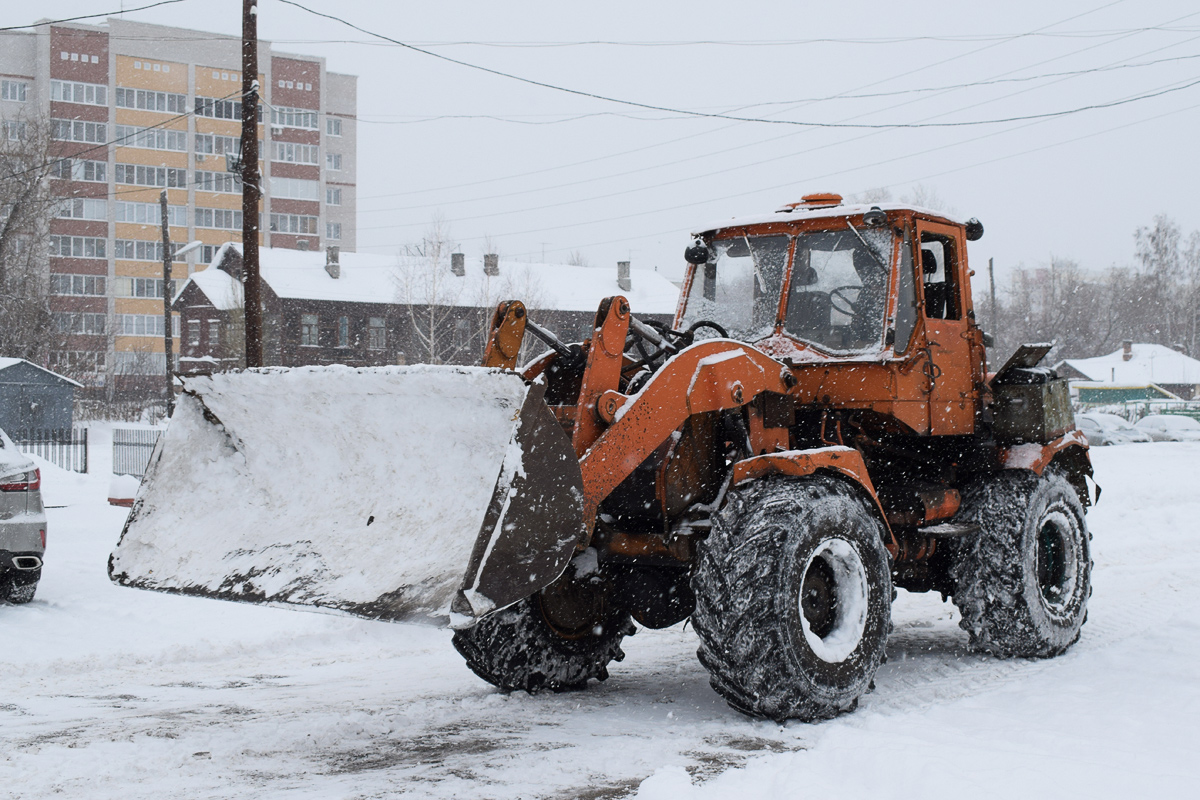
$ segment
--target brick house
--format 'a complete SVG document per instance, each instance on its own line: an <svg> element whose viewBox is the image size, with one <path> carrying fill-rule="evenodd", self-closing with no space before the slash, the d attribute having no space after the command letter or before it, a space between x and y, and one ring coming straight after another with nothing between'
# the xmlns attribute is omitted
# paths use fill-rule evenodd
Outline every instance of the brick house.
<svg viewBox="0 0 1200 800"><path fill-rule="evenodd" d="M334 247L323 252L264 248L259 252L264 312L264 360L267 365L294 366L337 363L355 366L433 362L471 364L479 361L492 308L502 299L521 299L531 310L531 317L567 341L580 341L590 328L602 298L620 293L628 298L635 316L670 323L678 300L679 288L654 270L630 269L624 264L612 271L586 267L506 261L493 256L473 260L456 253L446 263L435 264L429 259L340 252ZM180 314L180 373L184 375L238 367L243 349L241 255L237 244L222 246L206 269L193 273L174 298L173 309Z"/></svg>

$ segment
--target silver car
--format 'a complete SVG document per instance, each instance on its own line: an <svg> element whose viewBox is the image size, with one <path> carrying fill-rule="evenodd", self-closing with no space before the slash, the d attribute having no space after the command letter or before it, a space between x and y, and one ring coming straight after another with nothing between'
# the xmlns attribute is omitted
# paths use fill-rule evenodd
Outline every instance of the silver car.
<svg viewBox="0 0 1200 800"><path fill-rule="evenodd" d="M1089 412L1076 416L1077 425L1092 445L1110 445L1134 443L1148 443L1153 441L1148 434L1136 428L1123 418L1117 415L1097 412Z"/></svg>
<svg viewBox="0 0 1200 800"><path fill-rule="evenodd" d="M0 602L27 603L33 599L41 573L46 541L47 520L40 491L40 472L32 460L20 452L6 434L0 429Z"/></svg>
<svg viewBox="0 0 1200 800"><path fill-rule="evenodd" d="M1144 417L1136 423L1135 427L1151 436L1154 441L1200 441L1200 422L1188 416L1165 414L1155 414Z"/></svg>

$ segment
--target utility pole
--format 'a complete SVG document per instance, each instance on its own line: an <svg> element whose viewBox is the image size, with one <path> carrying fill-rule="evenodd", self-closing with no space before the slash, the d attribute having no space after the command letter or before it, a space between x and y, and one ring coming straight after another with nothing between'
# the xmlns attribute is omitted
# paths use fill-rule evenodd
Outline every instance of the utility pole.
<svg viewBox="0 0 1200 800"><path fill-rule="evenodd" d="M259 262L259 210L260 188L258 142L257 138L259 85L258 80L257 0L243 0L241 133L243 270L246 368L263 367L262 332L262 315Z"/></svg>
<svg viewBox="0 0 1200 800"><path fill-rule="evenodd" d="M993 264L993 258L989 258L989 263L988 267L989 273L990 295L990 324L995 331L997 329L996 308L996 295Z"/></svg>
<svg viewBox="0 0 1200 800"><path fill-rule="evenodd" d="M160 194L162 244L163 252L163 288L164 342L166 389L166 406L168 419L173 415L174 405L173 355L173 338L171 304L172 297L171 284L172 255L169 235L168 204L168 196L165 188Z"/></svg>

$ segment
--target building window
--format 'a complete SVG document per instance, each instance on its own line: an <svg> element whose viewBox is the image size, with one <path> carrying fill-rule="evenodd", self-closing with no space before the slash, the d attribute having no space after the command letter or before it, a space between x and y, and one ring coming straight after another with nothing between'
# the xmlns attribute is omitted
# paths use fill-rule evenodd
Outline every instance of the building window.
<svg viewBox="0 0 1200 800"><path fill-rule="evenodd" d="M310 346L314 347L319 345L318 315L314 314L302 314L300 320L300 342L301 346Z"/></svg>
<svg viewBox="0 0 1200 800"><path fill-rule="evenodd" d="M103 199L85 198L75 198L61 201L56 216L60 218L80 219L89 220L107 220L107 201Z"/></svg>
<svg viewBox="0 0 1200 800"><path fill-rule="evenodd" d="M106 240L102 238L52 235L49 239L49 255L59 257L86 258L106 258Z"/></svg>
<svg viewBox="0 0 1200 800"><path fill-rule="evenodd" d="M107 89L106 85L56 80L50 80L50 100L101 106L107 106Z"/></svg>
<svg viewBox="0 0 1200 800"><path fill-rule="evenodd" d="M195 347L200 345L200 320L188 320L187 326L188 330L188 340L187 342L189 346Z"/></svg>
<svg viewBox="0 0 1200 800"><path fill-rule="evenodd" d="M116 144L122 147L126 147L183 152L187 152L187 132L180 130L171 130L159 128L141 128L134 126L116 125Z"/></svg>
<svg viewBox="0 0 1200 800"><path fill-rule="evenodd" d="M53 313L52 319L55 330L62 333L90 335L104 335L106 327L106 318L104 314L82 313Z"/></svg>
<svg viewBox="0 0 1200 800"><path fill-rule="evenodd" d="M136 240L118 240L114 241L115 258L123 260L132 260L162 262L163 251L161 240L150 241ZM180 247L181 243L172 242L171 247L172 253ZM179 257L173 255L172 261L182 261Z"/></svg>
<svg viewBox="0 0 1200 800"><path fill-rule="evenodd" d="M226 153L241 153L240 141L238 137L210 134L199 134L195 135L195 149L197 154L203 154L222 155ZM261 139L260 141L260 153L261 151Z"/></svg>
<svg viewBox="0 0 1200 800"><path fill-rule="evenodd" d="M288 233L314 235L318 234L318 217L287 214L274 214L270 214L270 231L276 233Z"/></svg>
<svg viewBox="0 0 1200 800"><path fill-rule="evenodd" d="M326 153L326 170L339 171L342 169L342 156L338 153Z"/></svg>
<svg viewBox="0 0 1200 800"><path fill-rule="evenodd" d="M371 317L368 321L368 348L371 350L384 350L386 347L386 329L384 319L379 317Z"/></svg>
<svg viewBox="0 0 1200 800"><path fill-rule="evenodd" d="M106 295L106 278L102 276L70 274L50 274L50 293L58 295L101 296Z"/></svg>
<svg viewBox="0 0 1200 800"><path fill-rule="evenodd" d="M326 204L338 206L342 205L342 188L327 187L326 192Z"/></svg>
<svg viewBox="0 0 1200 800"><path fill-rule="evenodd" d="M271 193L273 197L289 199L296 199L317 201L319 197L320 181L294 178L271 177L270 181Z"/></svg>
<svg viewBox="0 0 1200 800"><path fill-rule="evenodd" d="M0 99L8 101L23 102L27 101L27 94L28 84L24 82L8 80L4 80L0 82Z"/></svg>
<svg viewBox="0 0 1200 800"><path fill-rule="evenodd" d="M239 121L241 120L241 102L234 100L225 100L196 96L195 111L196 116ZM263 118L262 107L259 104L257 119L261 123Z"/></svg>
<svg viewBox="0 0 1200 800"><path fill-rule="evenodd" d="M63 141L71 141L91 143L106 143L106 123L87 122L82 120L72 120L52 119L52 138ZM118 126L119 129L125 126Z"/></svg>
<svg viewBox="0 0 1200 800"><path fill-rule="evenodd" d="M332 240L340 240L342 237L342 227L341 223L327 222L326 227L326 238Z"/></svg>
<svg viewBox="0 0 1200 800"><path fill-rule="evenodd" d="M119 297L156 298L162 298L164 281L160 278L147 278L117 277L113 280L113 295ZM171 280L170 293L173 297L176 287L176 282Z"/></svg>
<svg viewBox="0 0 1200 800"><path fill-rule="evenodd" d="M470 333L468 320L460 319L455 323L454 336L454 343L455 347L461 349L466 347L469 343Z"/></svg>
<svg viewBox="0 0 1200 800"><path fill-rule="evenodd" d="M179 114L186 113L186 95L181 94L116 87L115 94L117 107Z"/></svg>
<svg viewBox="0 0 1200 800"><path fill-rule="evenodd" d="M161 206L157 203L145 203L122 201L116 201L115 206L115 221L142 224L161 225ZM182 227L187 227L187 206L177 205L167 205L168 225Z"/></svg>
<svg viewBox="0 0 1200 800"><path fill-rule="evenodd" d="M326 122L326 134L330 136L342 137L342 120L334 117L327 117Z"/></svg>
<svg viewBox="0 0 1200 800"><path fill-rule="evenodd" d="M218 346L220 338L220 321L217 319L210 319L208 322L208 341L210 348L214 348Z"/></svg>
<svg viewBox="0 0 1200 800"><path fill-rule="evenodd" d="M116 314L116 334L125 336L150 337L164 337L163 314ZM172 335L179 336L179 316L172 316Z"/></svg>
<svg viewBox="0 0 1200 800"><path fill-rule="evenodd" d="M107 162L101 161L63 158L53 162L51 166L52 176L59 179L87 182L107 182Z"/></svg>
<svg viewBox="0 0 1200 800"><path fill-rule="evenodd" d="M28 127L25 121L2 120L0 123L0 133L5 140L12 141L24 141L27 137L28 131Z"/></svg>
<svg viewBox="0 0 1200 800"><path fill-rule="evenodd" d="M241 194L241 177L232 173L224 172L196 171L194 185L197 190L219 193Z"/></svg>
<svg viewBox="0 0 1200 800"><path fill-rule="evenodd" d="M273 141L273 160L278 162L317 165L319 162L319 147L315 145L310 145L287 142Z"/></svg>
<svg viewBox="0 0 1200 800"><path fill-rule="evenodd" d="M318 112L314 110L284 107L272 107L271 112L271 125L276 126L313 130L317 130L318 126L317 122Z"/></svg>
<svg viewBox="0 0 1200 800"><path fill-rule="evenodd" d="M88 373L94 374L104 372L106 360L104 352L78 351L50 351L50 368L55 371L75 374Z"/></svg>
<svg viewBox="0 0 1200 800"><path fill-rule="evenodd" d="M198 227L228 230L241 230L243 225L242 211L230 209L219 209L196 207L195 212L195 226Z"/></svg>
<svg viewBox="0 0 1200 800"><path fill-rule="evenodd" d="M183 169L118 163L115 167L115 181L120 184L168 188L185 188L187 184L187 171Z"/></svg>
<svg viewBox="0 0 1200 800"><path fill-rule="evenodd" d="M348 316L339 316L338 321L337 346L343 348L349 347L349 320Z"/></svg>

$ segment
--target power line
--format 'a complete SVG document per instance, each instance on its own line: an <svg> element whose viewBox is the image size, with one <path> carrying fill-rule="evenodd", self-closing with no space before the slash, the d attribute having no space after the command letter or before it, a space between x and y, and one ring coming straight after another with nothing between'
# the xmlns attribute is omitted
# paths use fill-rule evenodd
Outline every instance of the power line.
<svg viewBox="0 0 1200 800"><path fill-rule="evenodd" d="M140 7L72 17L53 20L49 20L23 25L0 27L0 32L40 27L44 25L51 25L101 17L106 17L150 9L161 6L184 2L184 0L160 0L160 1Z"/></svg>
<svg viewBox="0 0 1200 800"><path fill-rule="evenodd" d="M477 186L582 166L651 150L715 133L735 127L737 123L712 130L699 132L606 155L520 173L432 188L360 197L359 200L365 200L407 196ZM994 43L892 76L861 85L847 91L858 91L889 82L987 50L998 45ZM1068 17L1033 30L1030 34L1038 33L1119 4L1125 0L1114 0L1096 8ZM765 141L771 141L793 135L787 134Z"/></svg>
<svg viewBox="0 0 1200 800"><path fill-rule="evenodd" d="M790 153L783 156L761 160L756 162L729 167L718 171L707 170L702 177L706 178L716 174L720 174L742 169L750 168L775 161L807 155L828 147L852 143L868 137L878 135L879 132L873 132L848 140L827 144L799 153ZM603 180L630 174L644 172L646 169L636 169L620 173L606 175L580 181L578 180L552 186L513 192L509 192L490 196L471 198L464 202L476 202L501 198L510 198L518 195L533 193L589 183L598 180ZM645 188L656 188L697 179L698 175L663 183L657 183L650 187L639 187L638 189L624 190L600 196L566 201L566 204L570 204L598 199L602 199L643 190ZM677 160L664 164L656 165L650 169L656 169L700 159L713 155L723 155L734 149L740 149L754 145L749 144L731 148L725 148L721 150ZM379 213L411 210L426 207L426 203L414 206L398 207L379 209L365 209L361 213ZM1158 48L1138 55L1134 58L1152 54L1176 45L1171 45L1163 48ZM795 133L790 133L766 141L773 141L798 135ZM537 210L548 207L556 207L562 203L538 207L534 209L522 209L522 211ZM374 226L376 227L361 228L358 230L369 230L385 228L390 226ZM1066 55L1073 55L1093 47L1089 47ZM1101 68L1112 66L1121 62L1114 62ZM483 216L496 216L495 213ZM1006 97L1012 97L1019 91ZM1030 91L1033 89L1024 89L1023 91ZM1167 87L1159 87L1166 88L1172 85L1167 83ZM968 141L978 141L976 138ZM500 212L504 213L518 213L516 212ZM475 219L473 216L465 219ZM964 109L956 109L960 111ZM1015 130L1011 128L1007 130Z"/></svg>
<svg viewBox="0 0 1200 800"><path fill-rule="evenodd" d="M1049 73L1013 78L1002 78L944 85L936 87L924 87L883 92L856 94L840 94L783 101L768 101L741 106L745 108L824 102L834 100L864 99L956 90L1012 83L1021 83L1058 78L1072 77L1110 71L1144 67L1200 58L1200 54L1187 55L1136 63L1117 64L1078 70ZM501 115L485 114L398 115L390 119L373 119L361 116L356 118L358 122L370 124L391 124L404 125L453 120L484 120L533 125L547 125L569 123L591 118L604 117L629 119L637 121L672 121L682 119L692 119L692 115L648 116L615 112L592 112L565 116L558 114Z"/></svg>
<svg viewBox="0 0 1200 800"><path fill-rule="evenodd" d="M539 87L587 98L655 111L739 122L798 126L808 128L852 129L888 129L949 128L998 124L1063 116L1122 105L1157 96L1157 94L1106 103L1093 104L1058 111L985 120L950 122L888 123L834 123L738 116L711 112L692 111L607 96L524 77L439 54L363 28L340 17L313 10L293 0L279 0L279 2L299 8L311 14L338 22L366 34L380 38L416 52L475 70ZM1193 84L1168 91L1179 91L1200 83Z"/></svg>

